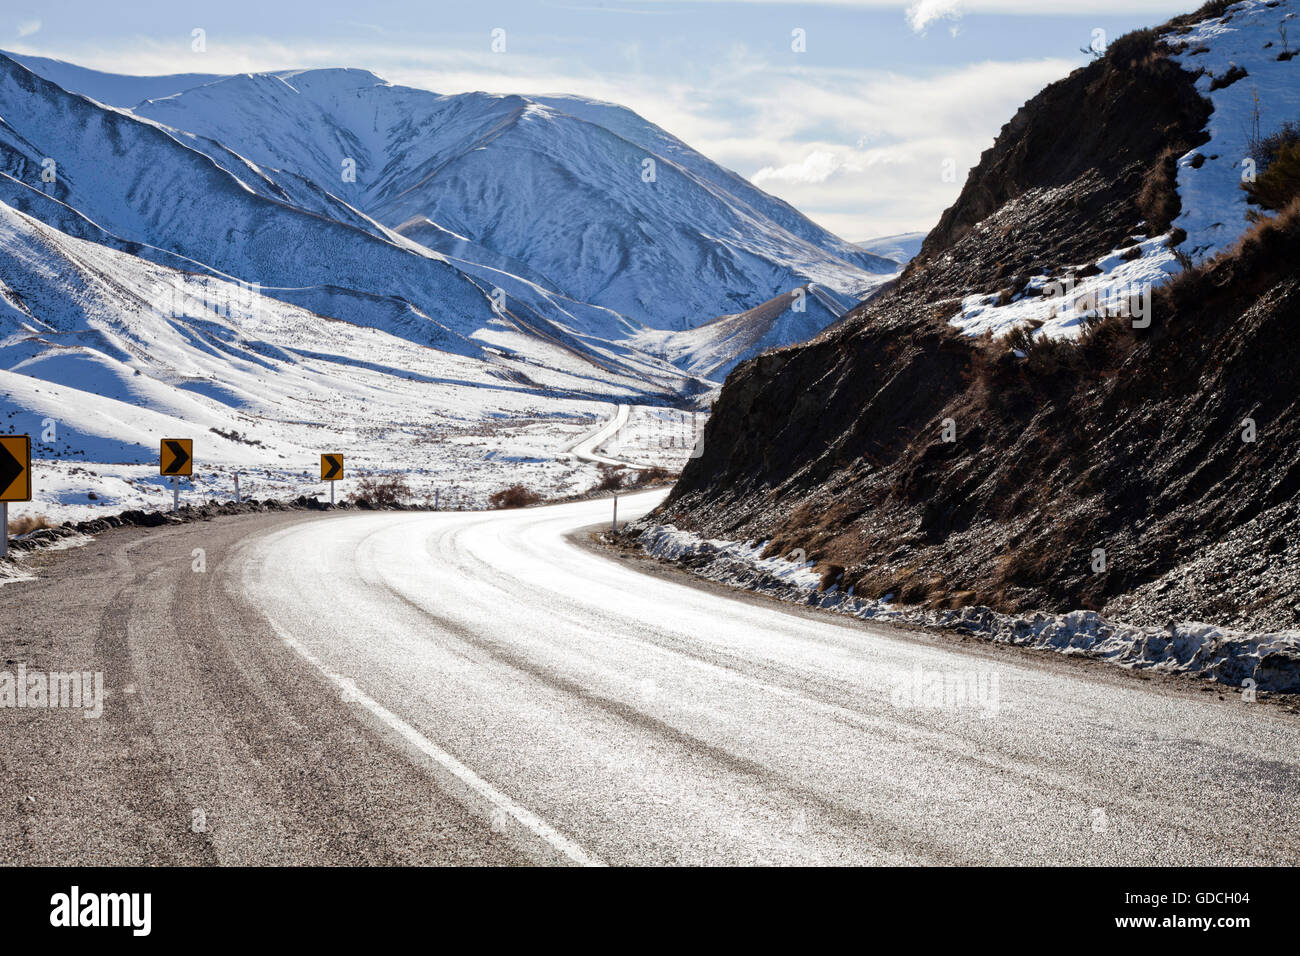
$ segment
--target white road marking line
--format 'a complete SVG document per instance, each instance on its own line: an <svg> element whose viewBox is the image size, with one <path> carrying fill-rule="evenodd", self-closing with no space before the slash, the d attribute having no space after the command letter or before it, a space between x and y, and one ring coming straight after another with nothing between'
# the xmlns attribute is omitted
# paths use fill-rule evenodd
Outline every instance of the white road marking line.
<svg viewBox="0 0 1300 956"><path fill-rule="evenodd" d="M557 831L533 812L515 802L495 788L456 758L431 742L414 727L360 690L351 679L331 672L307 647L272 621L271 625L283 641L343 691L346 699L360 704L419 750L451 773L495 808L507 814L535 836L580 866L606 866L603 862Z"/></svg>

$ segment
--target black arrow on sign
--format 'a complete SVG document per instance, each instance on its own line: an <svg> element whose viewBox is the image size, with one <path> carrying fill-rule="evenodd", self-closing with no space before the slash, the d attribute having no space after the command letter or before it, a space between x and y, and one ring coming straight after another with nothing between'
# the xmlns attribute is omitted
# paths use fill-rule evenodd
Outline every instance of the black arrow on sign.
<svg viewBox="0 0 1300 956"><path fill-rule="evenodd" d="M342 465L341 460L336 456L326 456L325 459L328 465L328 469L324 477L325 480L332 480L341 471Z"/></svg>
<svg viewBox="0 0 1300 956"><path fill-rule="evenodd" d="M173 460L168 467L164 469L164 474L176 474L180 472L188 461L190 457L181 443L173 440L167 440L164 443L173 456Z"/></svg>
<svg viewBox="0 0 1300 956"><path fill-rule="evenodd" d="M26 464L13 456L6 447L0 444L0 493L7 491L18 478L22 476L26 469Z"/></svg>

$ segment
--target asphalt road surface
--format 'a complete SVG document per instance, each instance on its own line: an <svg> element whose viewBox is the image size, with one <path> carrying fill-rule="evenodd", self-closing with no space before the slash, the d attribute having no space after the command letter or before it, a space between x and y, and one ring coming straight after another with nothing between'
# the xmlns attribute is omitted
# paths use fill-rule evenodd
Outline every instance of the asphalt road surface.
<svg viewBox="0 0 1300 956"><path fill-rule="evenodd" d="M0 709L0 863L523 863L630 864L1297 863L1300 723L1292 714L1195 681L1139 678L1104 665L882 628L697 585L591 549L576 532L610 518L608 500L504 512L245 516L161 529L111 531L84 548L42 560L41 579L0 587L5 668L103 670L108 694L99 720L64 710ZM620 500L620 518L646 511L661 493Z"/></svg>

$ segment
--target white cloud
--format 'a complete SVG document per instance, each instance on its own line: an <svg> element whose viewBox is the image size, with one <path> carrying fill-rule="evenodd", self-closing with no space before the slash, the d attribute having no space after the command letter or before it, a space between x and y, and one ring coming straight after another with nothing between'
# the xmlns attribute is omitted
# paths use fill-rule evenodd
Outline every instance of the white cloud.
<svg viewBox="0 0 1300 956"><path fill-rule="evenodd" d="M909 24L914 31L919 33L923 32L933 23L941 19L959 19L962 14L962 0L918 0L907 9L906 14Z"/></svg>
<svg viewBox="0 0 1300 956"><path fill-rule="evenodd" d="M42 26L42 21L39 19L29 19L18 24L18 36L21 38L30 36L38 32Z"/></svg>
<svg viewBox="0 0 1300 956"><path fill-rule="evenodd" d="M768 183L823 183L834 173L845 168L854 170L861 169L842 157L828 150L814 150L801 162L778 167L765 166L751 177L755 185L763 186Z"/></svg>

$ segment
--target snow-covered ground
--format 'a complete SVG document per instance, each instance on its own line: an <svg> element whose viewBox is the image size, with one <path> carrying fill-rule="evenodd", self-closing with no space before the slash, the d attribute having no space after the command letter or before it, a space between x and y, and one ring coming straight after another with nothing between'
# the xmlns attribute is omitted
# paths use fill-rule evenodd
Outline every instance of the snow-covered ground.
<svg viewBox="0 0 1300 956"><path fill-rule="evenodd" d="M1195 86L1214 106L1207 128L1211 140L1179 158L1177 185L1182 210L1168 234L1158 236L1134 235L1136 246L1114 250L1092 263L1076 263L1071 272L1093 264L1101 271L1070 286L1059 282L1042 295L1016 295L1009 304L998 306L998 294L968 296L951 322L972 336L991 331L997 336L1030 321L1042 323L1038 336L1077 337L1088 314L1132 315L1139 322L1150 320L1150 290L1183 270L1169 241L1179 229L1187 233L1177 250L1197 263L1229 249L1249 227L1247 197L1241 186L1251 155L1250 145L1258 105L1258 135L1265 138L1290 122L1300 122L1300 58L1278 59L1284 52L1280 28L1289 29L1288 50L1300 50L1300 19L1297 0L1246 0L1229 8L1222 17L1203 21L1186 34L1170 33L1162 39L1177 52L1172 58L1190 72L1202 71ZM1236 68L1247 74L1224 87L1212 90L1210 86ZM1044 275L1033 278L1029 287L1042 291L1052 280ZM975 228L992 229L994 224L986 222Z"/></svg>
<svg viewBox="0 0 1300 956"><path fill-rule="evenodd" d="M518 482L552 499L591 491L599 479L596 462L570 453L576 441L602 423L615 406L595 401L552 402L492 400L490 408L469 408L460 397L461 414L402 421L387 417L399 413L410 393L397 387L372 389L369 404L358 401L338 415L354 414L349 424L341 425L321 407L300 409L301 417L269 418L239 417L245 436L262 444L244 447L179 420L167 421L138 443L120 442L117 456L101 441L97 460L62 457L34 460L34 501L9 505L10 520L26 515L42 515L54 522L85 520L126 510L165 510L171 507L171 482L157 473L157 440L163 437L194 437L195 476L181 481L181 504L234 500L236 473L243 498L286 499L305 494L328 498L329 486L319 480L319 454L344 449L347 478L336 484L340 500L356 490L358 480L365 475L398 473L411 490L410 504L438 503L442 508L484 508L491 493ZM91 444L92 417L145 433L160 423L144 410L98 404L69 414L57 411L63 392L42 388L44 400L22 405L33 393L6 392L15 378L0 372L0 408L15 412L5 420L18 431L38 428L57 413L56 429L74 445ZM675 432L666 427L650 431L638 429L638 437L626 450L618 435L602 446L602 458L680 469L690 453ZM635 421L693 414L650 407L632 406Z"/></svg>
<svg viewBox="0 0 1300 956"><path fill-rule="evenodd" d="M1182 622L1167 628L1135 627L1110 621L1091 611L1025 616L1004 615L985 607L940 611L896 604L887 596L878 600L842 593L834 586L820 592L820 578L804 553L762 558L767 542L747 543L704 538L669 525L659 525L643 519L638 544L647 554L674 562L689 558L692 573L727 585L765 593L782 600L814 606L862 619L894 621L968 633L988 640L1095 658L1128 668L1204 676L1248 691L1261 690L1300 694L1300 631L1253 633L1234 631L1196 622Z"/></svg>
<svg viewBox="0 0 1300 956"><path fill-rule="evenodd" d="M1072 282L1056 280L1046 275L1033 276L1026 286L1035 294L1017 293L1008 304L998 305L999 294L976 294L963 299L961 310L950 320L968 334L978 335L990 330L996 337L1018 325L1033 321L1042 323L1038 334L1051 338L1076 336L1083 330L1085 317L1096 315L1129 315L1138 323L1151 321L1151 290L1182 269L1168 245L1168 234L1150 238L1139 234L1130 237L1133 246L1114 250L1094 262L1100 273ZM986 230L992 227L986 223L975 228Z"/></svg>

